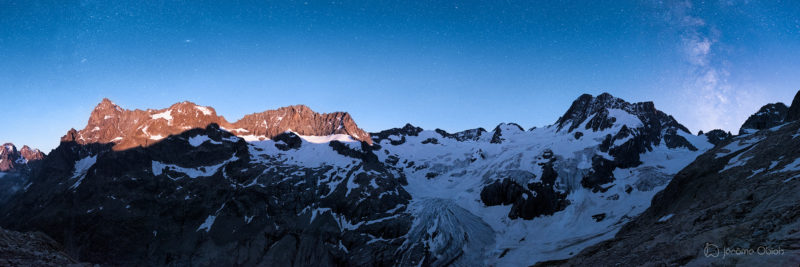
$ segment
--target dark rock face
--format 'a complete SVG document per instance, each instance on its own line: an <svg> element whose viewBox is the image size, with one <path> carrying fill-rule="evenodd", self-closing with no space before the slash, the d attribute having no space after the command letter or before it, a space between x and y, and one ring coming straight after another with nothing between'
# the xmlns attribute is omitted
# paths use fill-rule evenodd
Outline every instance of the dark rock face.
<svg viewBox="0 0 800 267"><path fill-rule="evenodd" d="M424 144L439 144L439 143L438 139L434 138L429 138L427 139L422 141L421 143Z"/></svg>
<svg viewBox="0 0 800 267"><path fill-rule="evenodd" d="M171 135L176 135L190 129L198 128L202 129L211 124L216 124L238 136L251 136L271 139L289 130L301 135L324 136L335 134L346 134L357 140L372 142L367 133L359 128L348 113L339 112L320 114L303 105L290 106L247 115L237 122L229 123L223 116L218 116L213 108L197 105L191 102L181 102L161 110L130 110L124 109L107 99L103 100L93 111L85 128L79 131L72 128L61 140L65 142L75 142L79 144L102 143L114 143L114 150L122 150L140 146L149 146Z"/></svg>
<svg viewBox="0 0 800 267"><path fill-rule="evenodd" d="M698 150L683 135L691 135L687 128L680 124L672 117L656 109L652 102L629 103L604 92L596 97L586 94L580 96L571 106L564 115L559 118L555 125L559 131L575 132L576 140L580 134L579 130L601 131L611 129L615 124L624 123L622 127L614 134L608 134L599 146L600 151L606 152L615 159L606 159L599 156L593 157L592 164L593 168L582 180L581 184L586 188L590 188L594 191L603 190L600 185L614 181L613 170L617 168L624 168L635 167L641 164L640 155L648 151L652 151L653 147L662 143L669 148L684 148L694 151ZM627 120L623 122L617 120L623 118ZM583 124L583 129L577 129ZM621 114L621 111L630 115Z"/></svg>
<svg viewBox="0 0 800 267"><path fill-rule="evenodd" d="M407 136L418 136L423 130L422 128L414 126L410 124L406 124L403 128L394 128L376 133L371 134L372 139L375 143L379 143L383 140L390 140L391 145L399 145L405 143L406 139L404 138ZM391 140L389 136L397 136L401 138L400 140Z"/></svg>
<svg viewBox="0 0 800 267"><path fill-rule="evenodd" d="M739 135L750 133L760 130L768 129L781 124L785 122L789 108L784 104L779 102L779 103L768 104L760 108L758 112L749 117L740 128Z"/></svg>
<svg viewBox="0 0 800 267"><path fill-rule="evenodd" d="M604 189L601 185L609 183L614 180L613 171L616 167L614 161L605 158L599 155L595 155L592 159L592 169L587 175L583 177L581 181L581 185L586 188L592 189L593 192L604 191Z"/></svg>
<svg viewBox="0 0 800 267"><path fill-rule="evenodd" d="M522 175L521 173L511 172L505 174L510 177L495 180L492 183L485 186L481 191L480 196L483 203L488 206L505 205L512 205L508 216L512 219L523 218L521 219L529 220L542 215L551 215L556 212L563 210L570 202L566 200L567 192L561 192L555 189L555 182L558 174L553 167L555 160L551 151L548 150L541 156L547 161L538 163L542 168L541 180L528 183L524 186L519 183L521 177L512 177ZM534 173L527 175L535 177Z"/></svg>
<svg viewBox="0 0 800 267"><path fill-rule="evenodd" d="M512 219L520 218L529 220L542 215L551 215L556 212L565 209L569 202L566 199L566 194L554 190L552 186L544 183L533 183L529 184L525 187L516 183L513 179L503 179L502 181L497 180L483 188L481 192L481 199L484 204L488 206L503 205L512 205L511 209L508 216Z"/></svg>
<svg viewBox="0 0 800 267"><path fill-rule="evenodd" d="M717 145L733 137L733 136L730 132L726 132L722 130L718 129L714 129L716 130L709 131L708 133L705 133L705 137L706 136L708 141L716 146Z"/></svg>
<svg viewBox="0 0 800 267"><path fill-rule="evenodd" d="M522 186L510 179L503 179L502 181L496 180L491 184L483 188L481 192L481 199L484 204L488 206L505 205L509 205L515 203L517 199L521 198L521 194L526 190Z"/></svg>
<svg viewBox="0 0 800 267"><path fill-rule="evenodd" d="M66 254L60 244L41 232L23 233L8 230L0 228L0 266L72 266L76 267L85 266L91 266L90 264L80 263L75 260Z"/></svg>
<svg viewBox="0 0 800 267"><path fill-rule="evenodd" d="M793 99L791 106L788 108L786 116L786 121L793 121L800 120L800 91L798 91Z"/></svg>
<svg viewBox="0 0 800 267"><path fill-rule="evenodd" d="M402 245L411 226L412 218L404 212L411 197L403 188L404 174L380 163L367 142L362 142L357 149L338 142L330 142L339 153L346 154L352 162L346 166L323 165L311 167L290 164L276 155L258 152L263 148L252 145L213 124L206 128L189 130L145 147L114 151L115 144L64 142L43 160L42 166L31 178L30 187L0 208L0 225L9 229L42 231L63 245L67 255L77 260L113 265L144 266L183 265L234 266L274 265L327 266L352 265L393 265L397 260L394 253ZM290 150L295 136L288 134L279 138ZM210 140L198 145L189 141L199 137ZM118 238L123 235L137 238Z"/></svg>
<svg viewBox="0 0 800 267"><path fill-rule="evenodd" d="M761 130L769 129L782 124L800 119L800 91L798 91L793 100L791 106L787 108L785 104L779 102L763 106L754 114L750 116L740 128L738 135L754 133Z"/></svg>
<svg viewBox="0 0 800 267"><path fill-rule="evenodd" d="M458 141L477 141L483 134L487 132L484 128L474 128L476 129L471 129L451 134L441 129L436 129L435 132L439 133L442 137L454 139Z"/></svg>
<svg viewBox="0 0 800 267"><path fill-rule="evenodd" d="M369 145L364 142L361 143L360 149L354 149L343 143L338 141L332 141L328 144L335 151L341 155L349 157L356 159L360 159L364 164L365 168L369 169L376 168L381 168L380 163L377 157L374 153L372 149L370 149ZM405 184L405 179L403 178L399 179Z"/></svg>
<svg viewBox="0 0 800 267"><path fill-rule="evenodd" d="M293 132L287 132L278 135L273 138L276 142L275 147L281 150L286 151L290 149L297 149L301 147L302 143L302 139Z"/></svg>
<svg viewBox="0 0 800 267"><path fill-rule="evenodd" d="M651 206L642 214L622 227L615 238L590 247L569 260L541 263L547 266L612 266L616 265L713 266L795 266L800 260L800 246L797 241L800 224L800 172L797 162L800 139L794 137L800 128L800 122L794 122L773 131L762 131L721 141L716 147L700 156L692 163L677 174L666 187L653 198ZM751 255L722 254L724 248L731 248L773 250L778 255L767 255L755 253Z"/></svg>
<svg viewBox="0 0 800 267"><path fill-rule="evenodd" d="M641 134L655 135L655 139L660 140L660 132L665 129L670 128L687 133L690 131L680 124L672 117L656 109L652 102L628 103L607 93L604 93L595 97L585 94L576 99L566 113L557 120L556 125L559 130L566 129L571 132L577 128L588 119L585 129L594 131L603 130L611 127L616 120L616 117L609 117L609 109L620 109L637 117L643 124Z"/></svg>

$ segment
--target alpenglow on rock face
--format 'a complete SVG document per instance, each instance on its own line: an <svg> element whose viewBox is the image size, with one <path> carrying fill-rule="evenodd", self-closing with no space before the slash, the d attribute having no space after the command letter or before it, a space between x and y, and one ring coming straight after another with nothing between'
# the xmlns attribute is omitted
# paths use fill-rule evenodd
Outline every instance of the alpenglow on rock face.
<svg viewBox="0 0 800 267"><path fill-rule="evenodd" d="M120 150L140 146L148 146L169 136L178 134L191 129L202 129L211 124L216 124L236 135L251 140L263 140L272 138L287 131L292 131L301 135L316 136L326 136L338 134L348 135L357 140L372 142L367 133L359 128L348 113L339 112L320 114L303 105L291 106L248 115L236 122L230 123L223 117L217 115L215 109L188 102L177 103L165 109L155 110L125 110L107 99L103 99L92 112L85 128L79 131L72 129L61 139L66 142L73 141L80 144L101 143L114 143L114 150Z"/></svg>
<svg viewBox="0 0 800 267"><path fill-rule="evenodd" d="M27 146L23 146L21 150L17 150L16 146L11 143L5 143L0 148L0 206L6 203L7 200L11 198L28 183L28 179L35 167L45 158L45 154L37 149L32 149Z"/></svg>
<svg viewBox="0 0 800 267"><path fill-rule="evenodd" d="M21 150L17 150L16 146L11 143L4 143L0 148L0 172L7 172L17 170L26 167L29 162L41 160L45 157L45 154L37 149L33 149L24 144Z"/></svg>
<svg viewBox="0 0 800 267"><path fill-rule="evenodd" d="M366 135L346 113L317 114L299 105L247 116L236 123L228 123L212 109L184 102L162 110L125 110L106 100L94 110L85 130L72 130L7 205L0 206L0 226L19 231L40 230L53 237L76 260L112 265L161 266L168 265L373 266L470 266L474 265L523 266L546 260L561 259L613 236L624 224L648 208L653 195L665 187L675 173L713 146L706 136L693 136L671 117L657 110L652 103L629 103L605 93L596 97L583 95L555 125L527 129L515 123L502 123L490 131L480 128L453 133L408 125Z"/></svg>

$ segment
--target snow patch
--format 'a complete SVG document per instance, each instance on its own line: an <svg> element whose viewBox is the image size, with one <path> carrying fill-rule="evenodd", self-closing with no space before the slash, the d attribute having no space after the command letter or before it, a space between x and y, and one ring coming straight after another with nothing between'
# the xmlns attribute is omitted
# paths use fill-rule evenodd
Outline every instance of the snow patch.
<svg viewBox="0 0 800 267"><path fill-rule="evenodd" d="M665 222L674 216L674 214L669 214L667 215L666 215L662 217L657 220L658 223L663 223Z"/></svg>
<svg viewBox="0 0 800 267"><path fill-rule="evenodd" d="M75 162L74 169L72 179L79 179L70 188L77 188L85 177L88 171L96 162L96 155L94 156L88 156L84 158L79 160Z"/></svg>
<svg viewBox="0 0 800 267"><path fill-rule="evenodd" d="M216 218L216 216L214 215L209 215L206 219L203 224L200 225L196 231L204 230L207 232L209 231L213 224Z"/></svg>
<svg viewBox="0 0 800 267"><path fill-rule="evenodd" d="M332 141L349 142L359 142L355 140L350 136L345 134L333 134L335 135L321 136L305 136L299 135L299 137L306 141L306 142L318 144L328 143Z"/></svg>
<svg viewBox="0 0 800 267"><path fill-rule="evenodd" d="M223 203L221 207L212 215L209 215L204 222L204 223L199 226L196 231L204 230L207 232L209 232L216 218L219 214L221 210L225 207L225 203Z"/></svg>
<svg viewBox="0 0 800 267"><path fill-rule="evenodd" d="M248 142L256 142L266 140L271 140L264 136L252 135L241 135L243 136L238 136Z"/></svg>
<svg viewBox="0 0 800 267"><path fill-rule="evenodd" d="M615 125L626 125L630 129L641 127L644 125L639 118L621 109L609 108L608 111L608 116L616 119Z"/></svg>
<svg viewBox="0 0 800 267"><path fill-rule="evenodd" d="M168 110L163 112L151 115L151 118L155 120L156 119L164 119L168 121L171 121L173 118L171 114L172 110Z"/></svg>
<svg viewBox="0 0 800 267"><path fill-rule="evenodd" d="M207 107L201 106L195 106L196 109L200 111L205 115L210 115L212 114L211 110Z"/></svg>
<svg viewBox="0 0 800 267"><path fill-rule="evenodd" d="M189 177L193 179L200 177L208 177L214 175L221 167L230 162L238 160L235 156L230 159L218 164L209 166L203 166L194 168L190 168L182 167L172 164L168 164L157 161L152 161L152 173L156 176L161 175L165 169L169 171L175 172L182 173ZM175 178L174 180L181 179L179 178Z"/></svg>
<svg viewBox="0 0 800 267"><path fill-rule="evenodd" d="M188 139L188 143L193 146L197 147L206 142L210 142L212 144L222 144L221 142L215 141L209 138L208 136L204 135L198 135Z"/></svg>
<svg viewBox="0 0 800 267"><path fill-rule="evenodd" d="M743 155L747 153L747 151L741 153L730 159L728 163L721 171L722 172L726 171L732 168L737 167L744 166L749 160L753 158L752 156L744 158L742 158Z"/></svg>

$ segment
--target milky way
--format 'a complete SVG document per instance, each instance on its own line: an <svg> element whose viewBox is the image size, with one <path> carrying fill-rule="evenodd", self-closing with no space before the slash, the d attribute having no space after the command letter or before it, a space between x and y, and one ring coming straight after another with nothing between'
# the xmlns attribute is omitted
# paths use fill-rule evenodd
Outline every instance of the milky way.
<svg viewBox="0 0 800 267"><path fill-rule="evenodd" d="M216 107L220 114L234 120L253 110L263 110L303 103L320 112L347 111L369 132L412 123L427 129L440 128L450 131L479 127L491 128L501 122L516 122L526 127L551 125L580 94L608 92L630 101L654 101L657 107L674 116L693 131L720 128L737 133L739 125L764 102L790 101L800 84L800 5L793 3L761 3L745 1L653 1L634 4L612 1L605 3L546 1L539 3L504 1L453 3L375 1L292 1L221 3L172 2L142 2L122 4L93 1L64 2L0 1L0 96L6 103L0 117L0 140L52 149L67 129L85 124L84 118L104 96L131 108L161 107L185 100Z"/></svg>

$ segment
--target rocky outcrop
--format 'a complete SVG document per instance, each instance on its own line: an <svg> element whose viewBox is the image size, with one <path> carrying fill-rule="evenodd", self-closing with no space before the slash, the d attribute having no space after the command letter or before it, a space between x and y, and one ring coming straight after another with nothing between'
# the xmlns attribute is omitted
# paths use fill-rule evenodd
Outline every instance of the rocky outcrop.
<svg viewBox="0 0 800 267"><path fill-rule="evenodd" d="M438 128L434 131L442 136L442 137L454 139L458 141L475 141L479 140L482 135L487 132L484 128L479 128L471 129L451 134L444 130Z"/></svg>
<svg viewBox="0 0 800 267"><path fill-rule="evenodd" d="M529 220L544 215L551 215L566 208L569 202L566 198L567 193L557 188L556 181L559 175L553 166L557 159L551 150L547 149L538 157L539 161L535 163L541 167L541 178L530 172L518 170L499 172L493 182L483 187L480 193L481 200L486 206L511 205L508 217L512 219L519 218Z"/></svg>
<svg viewBox="0 0 800 267"><path fill-rule="evenodd" d="M783 123L787 117L788 109L785 104L779 102L777 103L768 104L760 108L758 112L749 117L740 128L739 135L753 133L760 130L768 129Z"/></svg>
<svg viewBox="0 0 800 267"><path fill-rule="evenodd" d="M613 239L588 248L569 260L541 263L545 265L580 266L586 265L603 266L627 265L636 266L646 265L661 266L796 266L800 260L800 176L800 158L797 152L800 140L794 137L800 128L800 122L795 122L770 131L761 131L723 141L713 149L700 156L692 163L675 176L665 189L654 197L650 208L622 228Z"/></svg>
<svg viewBox="0 0 800 267"><path fill-rule="evenodd" d="M770 129L785 123L800 120L800 91L798 91L793 100L791 106L787 108L785 104L779 102L765 105L761 107L758 111L747 119L740 128L739 134L751 134L761 130Z"/></svg>
<svg viewBox="0 0 800 267"><path fill-rule="evenodd" d="M33 149L24 144L21 150L17 150L16 146L11 143L4 143L0 148L0 172L9 172L18 170L27 167L29 162L39 161L45 158L45 154L37 149Z"/></svg>
<svg viewBox="0 0 800 267"><path fill-rule="evenodd" d="M294 105L264 112L247 115L240 120L232 124L235 128L231 131L238 135L246 135L265 136L269 138L276 136L288 130L295 132L300 135L313 136L324 136L336 134L343 134L351 136L353 139L363 141L371 144L372 141L369 134L358 127L350 115L345 112L337 112L320 114L315 112L305 105Z"/></svg>
<svg viewBox="0 0 800 267"><path fill-rule="evenodd" d="M553 188L553 184L544 181L531 183L524 186L519 184L512 178L507 178L500 180L496 180L482 189L480 194L481 200L486 206L507 205L511 205L508 217L512 219L519 218L529 220L544 215L551 215L566 208L569 202L566 198L566 193L557 191Z"/></svg>
<svg viewBox="0 0 800 267"><path fill-rule="evenodd" d="M423 130L422 128L414 126L408 123L401 128L394 128L371 134L371 137L374 142L379 143L383 140L389 140L391 145L398 145L402 144L406 142L406 136L418 136Z"/></svg>
<svg viewBox="0 0 800 267"><path fill-rule="evenodd" d="M798 91L794 97L790 107L788 108L786 117L786 121L793 121L800 120L800 91Z"/></svg>
<svg viewBox="0 0 800 267"><path fill-rule="evenodd" d="M0 228L0 266L69 266L78 267L91 265L78 262L66 254L60 244L41 232L21 233Z"/></svg>
<svg viewBox="0 0 800 267"><path fill-rule="evenodd" d="M718 129L716 129L704 134L709 142L710 143L716 146L717 145L733 137L733 136L730 132L726 132L722 130Z"/></svg>
<svg viewBox="0 0 800 267"><path fill-rule="evenodd" d="M113 143L116 151L142 146L148 146L172 135L176 135L191 129L202 129L212 124L216 124L238 136L245 136L252 139L271 139L287 131L292 131L302 135L324 136L336 134L346 134L357 140L372 143L367 133L358 128L348 113L340 112L320 114L303 105L291 106L248 115L236 122L230 124L223 116L218 116L212 107L200 106L188 101L175 104L166 109L130 110L124 109L107 99L103 99L92 112L86 127L81 130L72 129L62 138L62 142L75 142L80 144L99 143Z"/></svg>
<svg viewBox="0 0 800 267"><path fill-rule="evenodd" d="M292 149L297 149L301 147L302 143L302 139L298 135L293 132L285 132L274 137L273 140L276 141L275 146L279 149L285 151Z"/></svg>

